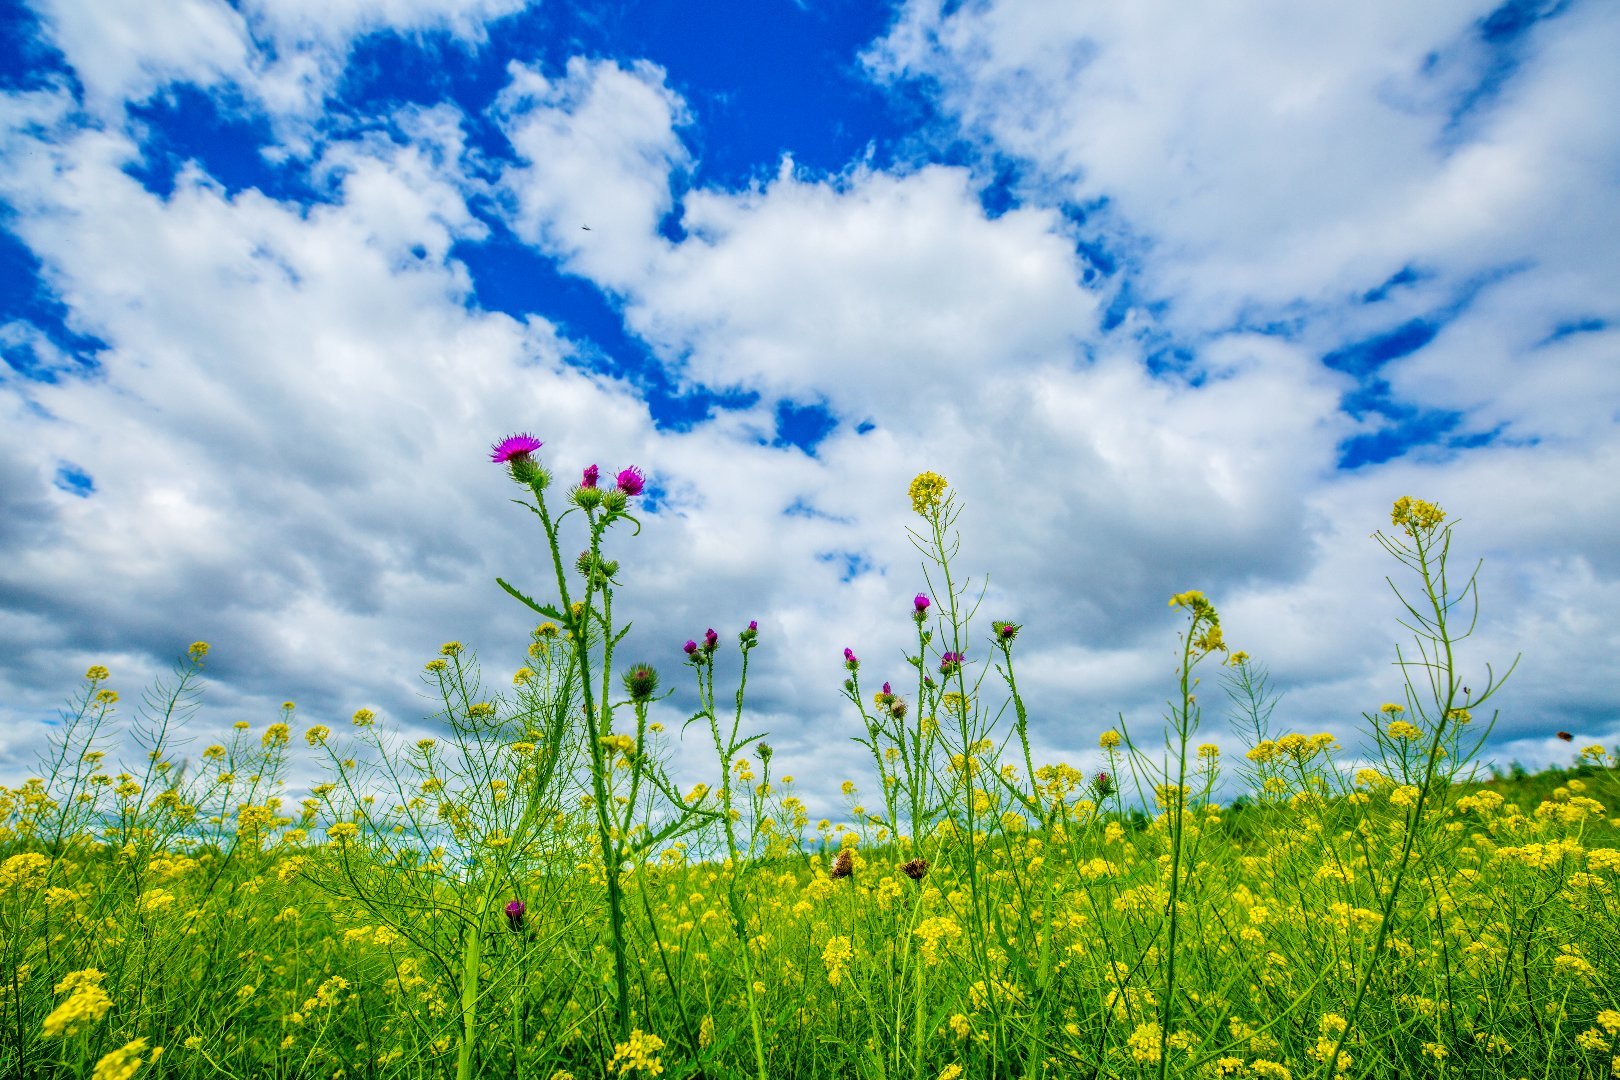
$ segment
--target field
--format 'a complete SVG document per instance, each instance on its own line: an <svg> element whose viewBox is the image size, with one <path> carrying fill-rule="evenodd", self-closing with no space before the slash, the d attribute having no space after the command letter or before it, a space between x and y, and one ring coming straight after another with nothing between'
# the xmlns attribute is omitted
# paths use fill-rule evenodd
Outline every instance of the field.
<svg viewBox="0 0 1620 1080"><path fill-rule="evenodd" d="M1134 1077L1620 1077L1620 868L1617 760L1604 746L1572 747L1573 769L1485 779L1475 766L1491 722L1486 706L1504 676L1456 671L1453 647L1473 628L1473 580L1447 577L1452 533L1439 506L1402 498L1380 540L1405 573L1406 683L1396 702L1368 703L1355 755L1326 734L1277 728L1265 667L1225 645L1216 606L1198 591L1177 594L1179 676L1161 737L1105 731L1102 773L1033 760L1016 670L1020 626L1002 621L973 636L973 596L954 570L956 505L943 478L925 472L910 488L930 591L912 600L914 685L868 687L850 650L844 690L873 761L873 791L846 784L842 821L813 821L769 747L745 731L747 663L758 629L739 631L743 681L720 707L713 633L685 648L702 707L686 724L716 747L712 782L682 792L668 779L658 671L617 661L609 533L631 522L641 477L628 469L608 488L589 472L554 507L555 481L520 437L496 446L548 537L555 588L545 602L502 584L542 620L510 691L487 690L470 649L448 642L424 673L442 699L441 737L403 744L363 709L341 733L284 714L209 742L193 733L207 645L199 642L126 716L106 669L89 669L40 776L0 792L0 1070L6 1076L345 1077ZM1201 736L1205 703L1233 725L1248 751L1231 762ZM327 779L296 801L284 792L295 753L323 761ZM567 527L586 531L585 553L565 561Z"/></svg>

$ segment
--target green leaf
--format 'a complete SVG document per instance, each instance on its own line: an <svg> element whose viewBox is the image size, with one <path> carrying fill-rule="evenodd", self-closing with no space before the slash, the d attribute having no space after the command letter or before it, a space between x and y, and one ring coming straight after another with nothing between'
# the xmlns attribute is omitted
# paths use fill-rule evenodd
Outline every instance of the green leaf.
<svg viewBox="0 0 1620 1080"><path fill-rule="evenodd" d="M551 605L542 605L497 576L497 584L505 591L531 609L547 618L566 622L567 621L561 612Z"/></svg>

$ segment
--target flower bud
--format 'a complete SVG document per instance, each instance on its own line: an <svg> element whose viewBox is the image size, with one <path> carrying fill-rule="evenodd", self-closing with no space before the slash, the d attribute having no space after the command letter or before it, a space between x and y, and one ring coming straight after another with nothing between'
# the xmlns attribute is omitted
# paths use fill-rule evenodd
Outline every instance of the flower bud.
<svg viewBox="0 0 1620 1080"><path fill-rule="evenodd" d="M524 924L524 918L526 907L522 901L514 899L505 906L505 914L510 928L514 933L522 931Z"/></svg>
<svg viewBox="0 0 1620 1080"><path fill-rule="evenodd" d="M858 659L851 648L847 647L844 650L844 661L846 669L850 671L858 671L860 664Z"/></svg>
<svg viewBox="0 0 1620 1080"><path fill-rule="evenodd" d="M623 682L633 702L646 702L658 689L659 677L654 668L644 663L638 663L631 666L623 677Z"/></svg>

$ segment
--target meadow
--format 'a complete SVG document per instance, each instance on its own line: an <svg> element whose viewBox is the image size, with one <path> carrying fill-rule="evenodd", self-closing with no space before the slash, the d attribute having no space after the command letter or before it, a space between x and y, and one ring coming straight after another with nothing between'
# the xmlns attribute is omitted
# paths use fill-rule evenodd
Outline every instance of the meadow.
<svg viewBox="0 0 1620 1080"><path fill-rule="evenodd" d="M1573 768L1488 778L1480 763L1504 671L1461 671L1456 652L1479 616L1474 576L1452 572L1453 531L1439 505L1403 497L1376 538L1390 555L1398 614L1409 633L1388 701L1365 703L1358 746L1283 724L1265 665L1227 646L1215 602L1195 590L1168 599L1182 622L1162 729L1104 731L1100 772L1034 759L1017 671L1021 626L976 618L980 594L956 567L958 503L943 477L924 472L909 490L927 590L899 605L915 629L906 686L870 685L853 646L843 656L851 726L872 760L870 790L846 782L839 820L813 820L786 767L748 726L747 675L758 627L687 641L680 675L697 687L698 711L674 713L659 670L618 656L627 629L613 613L621 558L632 544L643 477L633 468L559 485L530 436L510 436L493 449L545 536L550 557L536 581L499 584L536 617L527 667L488 686L469 647L449 641L422 672L440 703L434 739L401 740L367 708L338 725L304 722L290 701L275 720L198 735L205 643L192 644L170 675L127 703L99 665L73 694L39 775L0 792L0 1075L128 1077L855 1077L951 1080L961 1077L1620 1077L1620 818L1620 763L1604 746L1572 747ZM681 790L669 776L670 741L683 735L714 744L710 782ZM295 799L287 779L299 755L321 766L323 780ZM716 687L716 653L741 651L739 685Z"/></svg>

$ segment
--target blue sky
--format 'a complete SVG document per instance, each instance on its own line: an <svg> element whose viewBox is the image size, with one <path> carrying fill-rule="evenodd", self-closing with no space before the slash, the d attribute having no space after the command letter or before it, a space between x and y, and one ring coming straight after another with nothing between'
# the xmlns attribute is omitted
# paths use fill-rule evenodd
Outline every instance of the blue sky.
<svg viewBox="0 0 1620 1080"><path fill-rule="evenodd" d="M0 773L24 775L77 674L100 661L131 691L197 637L213 642L209 718L266 721L287 697L316 721L371 705L407 731L426 723L415 674L443 639L477 646L496 685L520 662L525 622L492 581L536 572L534 540L484 451L501 433L535 430L559 472L639 463L652 479L645 533L623 551L638 654L678 670L671 641L760 619L756 721L830 812L837 781L861 770L837 691L843 646L894 667L920 575L906 537L905 481L925 467L945 473L965 501L963 567L988 582L987 612L1025 623L1023 663L1046 755L1082 764L1117 713L1151 728L1167 690L1175 627L1163 598L1194 586L1216 599L1233 639L1273 669L1292 725L1353 735L1361 712L1393 697L1394 609L1372 533L1401 493L1439 500L1461 521L1460 550L1482 556L1485 612L1468 661L1525 659L1503 703L1490 754L1539 764L1566 754L1553 731L1616 741L1611 669L1620 631L1592 614L1619 598L1620 380L1619 72L1620 10L1594 0L1221 10L985 2L528 5L519 0L192 0L141 11L102 0L40 0L0 7L0 642ZM678 768L701 769L698 749L677 748Z"/></svg>

